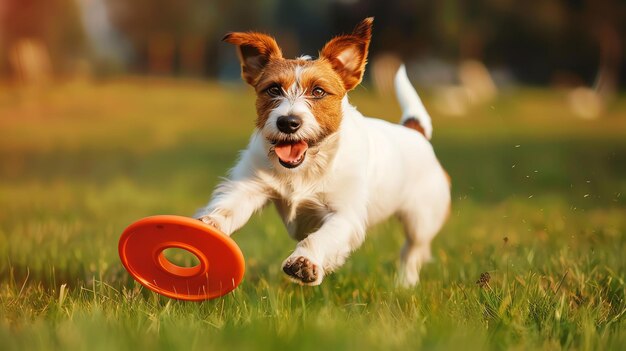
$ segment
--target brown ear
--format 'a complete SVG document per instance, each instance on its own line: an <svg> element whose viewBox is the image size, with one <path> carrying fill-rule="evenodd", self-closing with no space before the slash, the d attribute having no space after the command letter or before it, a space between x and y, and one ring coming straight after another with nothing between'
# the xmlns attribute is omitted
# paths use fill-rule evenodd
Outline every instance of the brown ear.
<svg viewBox="0 0 626 351"><path fill-rule="evenodd" d="M325 45L320 54L320 56L330 61L334 69L342 79L346 90L351 90L361 82L367 60L368 49L371 37L373 16L365 19L356 26L352 34L348 35L342 35L334 38Z"/></svg>
<svg viewBox="0 0 626 351"><path fill-rule="evenodd" d="M254 86L262 71L271 58L282 58L282 53L275 40L271 37L262 33L250 32L245 33L241 32L233 32L226 35L222 40L238 46L238 55L241 63L242 71L242 78L250 85Z"/></svg>

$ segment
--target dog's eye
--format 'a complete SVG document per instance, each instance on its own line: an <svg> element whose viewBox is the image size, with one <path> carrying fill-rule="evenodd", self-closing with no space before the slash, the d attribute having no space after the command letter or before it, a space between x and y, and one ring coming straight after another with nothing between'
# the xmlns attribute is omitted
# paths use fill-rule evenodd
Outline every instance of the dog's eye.
<svg viewBox="0 0 626 351"><path fill-rule="evenodd" d="M277 97L282 95L282 90L278 85L274 85L266 89L266 93L270 96L273 97Z"/></svg>
<svg viewBox="0 0 626 351"><path fill-rule="evenodd" d="M321 88L317 87L312 90L312 96L315 98L321 98L325 96L326 94L326 92Z"/></svg>

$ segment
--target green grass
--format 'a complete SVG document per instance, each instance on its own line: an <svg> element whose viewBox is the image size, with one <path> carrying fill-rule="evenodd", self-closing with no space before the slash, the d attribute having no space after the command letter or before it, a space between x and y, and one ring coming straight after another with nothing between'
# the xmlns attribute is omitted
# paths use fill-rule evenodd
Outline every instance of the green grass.
<svg viewBox="0 0 626 351"><path fill-rule="evenodd" d="M125 80L94 85L68 84L37 92L0 87L0 350L265 349L269 350L416 349L620 349L626 344L626 97L615 102L601 121L580 121L569 115L562 93L538 90L510 92L464 119L445 118L434 113L436 152L453 179L453 208L450 220L433 244L434 261L422 270L420 286L406 291L393 285L403 233L394 219L371 229L365 243L339 271L329 276L321 287L302 287L287 282L279 266L294 246L271 207L267 209L234 235L246 258L247 272L241 287L223 298L196 304L171 300L142 289L123 269L117 256L117 241L123 229L137 218L155 214L191 214L208 200L212 189L245 145L254 123L253 98L249 90L200 83L151 80ZM400 112L394 101L360 87L351 100L364 113L396 120ZM476 283L484 271L492 278L482 286Z"/></svg>

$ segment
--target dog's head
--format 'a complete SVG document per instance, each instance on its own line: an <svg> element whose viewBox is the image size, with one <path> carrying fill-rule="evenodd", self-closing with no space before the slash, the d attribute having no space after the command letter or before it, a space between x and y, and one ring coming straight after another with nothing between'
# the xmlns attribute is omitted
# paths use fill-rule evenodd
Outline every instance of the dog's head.
<svg viewBox="0 0 626 351"><path fill-rule="evenodd" d="M295 168L305 162L307 150L316 146L338 130L342 117L342 101L346 93L361 82L365 68L373 18L367 18L357 25L351 34L338 36L329 41L320 52L319 58L315 60L305 57L294 59L285 59L274 38L264 34L253 32L237 32L227 34L223 40L237 46L242 69L242 77L249 84L254 87L257 95L256 105L257 113L256 125L262 136L266 139L271 160L287 168Z"/></svg>

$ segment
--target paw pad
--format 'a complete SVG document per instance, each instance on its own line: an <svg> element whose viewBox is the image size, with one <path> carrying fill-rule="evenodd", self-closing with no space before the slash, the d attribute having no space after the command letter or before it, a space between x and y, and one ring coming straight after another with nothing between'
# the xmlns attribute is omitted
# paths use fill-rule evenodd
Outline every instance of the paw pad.
<svg viewBox="0 0 626 351"><path fill-rule="evenodd" d="M304 257L300 256L300 257L291 258L287 260L283 267L283 271L290 276L304 283L311 283L317 280L318 276L318 267L314 264L308 259Z"/></svg>

